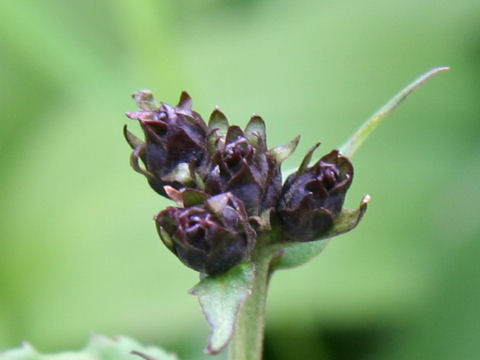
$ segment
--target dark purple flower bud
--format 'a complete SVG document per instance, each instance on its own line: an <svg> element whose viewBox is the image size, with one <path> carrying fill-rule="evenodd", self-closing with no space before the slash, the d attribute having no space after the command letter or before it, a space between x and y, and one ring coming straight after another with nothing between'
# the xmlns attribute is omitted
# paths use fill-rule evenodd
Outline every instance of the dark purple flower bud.
<svg viewBox="0 0 480 360"><path fill-rule="evenodd" d="M282 189L282 193L277 208L279 218L285 234L289 241L312 241L320 237L332 228L335 220L341 212L346 192L350 186L353 178L353 166L347 158L342 156L335 150L323 157L311 167L307 167L313 153L318 144L309 151L298 171L288 177Z"/></svg>
<svg viewBox="0 0 480 360"><path fill-rule="evenodd" d="M209 126L212 130L208 140L211 145L211 158L204 171L205 192L213 194L231 192L243 202L249 215L258 215L264 211L273 208L276 204L281 188L281 180L280 163L272 152L268 151L266 145L265 124L259 116L254 115L243 132L238 126L228 126L227 121L217 108L212 115Z"/></svg>
<svg viewBox="0 0 480 360"><path fill-rule="evenodd" d="M223 273L235 265L248 258L255 244L256 234L250 225L242 202L230 193L225 193L208 198L203 204L184 208L169 207L157 215L155 219L160 236L165 245L187 266L197 271L211 275Z"/></svg>
<svg viewBox="0 0 480 360"><path fill-rule="evenodd" d="M150 91L146 90L141 90L133 95L137 103L143 110L126 114L128 117L139 121L145 137L145 141L138 139L124 127L124 134L133 151L131 161L133 168L146 176L152 188L161 195L166 196L163 186L168 185L178 189L194 184L192 169L204 161L207 149L206 140L208 129L201 116L192 110L192 100L186 92L182 93L179 104L175 107L164 103L160 104L156 103ZM143 162L144 168L139 165L139 159Z"/></svg>

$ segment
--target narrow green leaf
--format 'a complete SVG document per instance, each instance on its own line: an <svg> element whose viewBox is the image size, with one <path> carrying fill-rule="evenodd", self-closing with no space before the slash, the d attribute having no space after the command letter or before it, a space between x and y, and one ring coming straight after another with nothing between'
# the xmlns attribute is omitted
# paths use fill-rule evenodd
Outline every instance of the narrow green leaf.
<svg viewBox="0 0 480 360"><path fill-rule="evenodd" d="M207 346L205 352L209 354L215 354L224 349L231 339L233 335L237 319L238 313L242 305L251 293L255 274L254 269L254 265L250 263L243 263L234 267L224 274L213 276L208 276L202 279L195 287L190 290L190 293L198 297L199 302L210 328L210 334Z"/></svg>
<svg viewBox="0 0 480 360"><path fill-rule="evenodd" d="M168 353L159 348L142 345L134 340L123 336L112 339L94 334L85 348L79 351L75 351L63 352L55 354L41 354L26 342L21 347L0 353L0 360L131 360L140 359L137 355L150 360L177 360L176 356Z"/></svg>
<svg viewBox="0 0 480 360"><path fill-rule="evenodd" d="M409 95L421 85L438 73L441 72L450 70L450 67L437 67L427 72L419 77L403 89L392 98L368 119L347 142L342 145L339 150L342 155L351 158L365 140L375 129L379 125L381 121L393 112Z"/></svg>
<svg viewBox="0 0 480 360"><path fill-rule="evenodd" d="M281 163L289 157L295 150L297 146L300 139L300 136L298 136L288 143L284 145L278 146L270 150L270 152L274 157L277 161L279 163Z"/></svg>
<svg viewBox="0 0 480 360"><path fill-rule="evenodd" d="M328 243L327 239L349 231L356 227L362 218L367 208L367 205L370 200L370 196L366 195L362 200L358 209L353 210L343 209L341 213L336 220L331 230L330 230L321 237L313 241L307 242L289 243L283 250L284 252L280 259L274 264L274 269L284 269L298 266L307 262L322 252Z"/></svg>

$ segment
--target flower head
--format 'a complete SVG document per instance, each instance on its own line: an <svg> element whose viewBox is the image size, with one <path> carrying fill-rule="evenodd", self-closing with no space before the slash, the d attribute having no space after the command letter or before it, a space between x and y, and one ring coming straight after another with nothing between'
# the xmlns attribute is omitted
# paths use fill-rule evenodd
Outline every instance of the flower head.
<svg viewBox="0 0 480 360"><path fill-rule="evenodd" d="M160 237L168 248L186 265L200 272L212 275L224 272L248 257L254 245L256 234L250 225L242 202L230 193L213 196L206 200L204 204L183 208L169 207L157 215L155 219Z"/></svg>
<svg viewBox="0 0 480 360"><path fill-rule="evenodd" d="M348 159L340 155L336 149L323 157L311 167L307 167L316 145L306 156L299 170L287 178L283 187L282 192L277 208L279 218L286 237L293 241L309 241L314 240L330 230L342 209L346 192L350 186L353 178L353 167Z"/></svg>
<svg viewBox="0 0 480 360"><path fill-rule="evenodd" d="M214 145L211 157L205 172L205 191L212 194L226 192L231 192L243 202L249 215L259 215L263 210L274 208L281 188L281 179L280 164L267 149L266 145L265 124L259 116L253 116L244 132L237 126L229 126L225 136L214 131L211 135Z"/></svg>
<svg viewBox="0 0 480 360"><path fill-rule="evenodd" d="M179 104L175 107L163 103L159 106L151 96L151 92L142 90L133 95L142 110L126 114L129 118L138 120L145 135L145 141L141 141L125 128L125 136L133 151L131 159L133 168L146 176L152 188L158 193L166 197L164 186L168 185L178 189L191 185L193 181L190 169L199 166L204 159L207 150L206 146L207 126L199 115L191 109L192 101L186 92L182 93ZM144 163L144 169L139 164L139 159ZM147 102L146 98L151 100Z"/></svg>
<svg viewBox="0 0 480 360"><path fill-rule="evenodd" d="M131 163L135 170L145 175L152 188L159 194L177 202L180 207L169 207L158 214L155 219L158 231L163 242L184 264L200 272L212 275L225 272L238 263L249 258L257 243L257 238L261 233L272 230L280 236L275 236L274 242L288 241L293 242L310 241L320 238L335 226L335 233L347 231L359 222L359 216L345 226L336 228L335 222L341 213L345 196L353 177L353 168L348 159L333 151L309 168L308 164L317 145L308 152L297 172L289 176L282 187L281 163L296 149L299 136L287 144L269 149L267 145L266 127L262 118L254 114L244 129L229 123L225 115L217 108L212 113L207 124L192 108L192 100L184 91L177 106L156 102L149 90L141 90L133 95L141 110L126 114L129 118L139 121L144 134L144 140L139 139L125 128L124 135L132 148Z"/></svg>

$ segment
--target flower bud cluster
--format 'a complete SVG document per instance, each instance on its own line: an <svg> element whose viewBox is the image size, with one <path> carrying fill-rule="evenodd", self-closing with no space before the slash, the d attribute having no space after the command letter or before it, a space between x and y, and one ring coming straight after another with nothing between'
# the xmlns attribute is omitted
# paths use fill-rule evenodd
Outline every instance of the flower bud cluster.
<svg viewBox="0 0 480 360"><path fill-rule="evenodd" d="M237 126L230 125L226 117L218 108L213 111L207 124L198 113L192 110L192 100L186 92L182 93L177 107L155 102L150 91L142 90L133 95L141 110L126 114L130 119L138 120L144 133L144 141L138 138L124 127L124 134L133 151L131 155L131 166L146 177L150 185L158 194L176 201L179 207L169 207L158 214L155 219L159 235L166 246L187 266L200 272L212 275L223 273L238 263L248 259L255 247L258 236L262 231L269 231L272 226L279 226L285 241L311 241L320 237L330 229L341 212L345 196L353 177L353 168L348 159L333 151L319 160L312 166L308 166L314 151L318 144L308 152L299 169L288 177L282 187L281 163L295 150L299 137L286 144L268 150L264 120L254 114L244 130Z"/></svg>

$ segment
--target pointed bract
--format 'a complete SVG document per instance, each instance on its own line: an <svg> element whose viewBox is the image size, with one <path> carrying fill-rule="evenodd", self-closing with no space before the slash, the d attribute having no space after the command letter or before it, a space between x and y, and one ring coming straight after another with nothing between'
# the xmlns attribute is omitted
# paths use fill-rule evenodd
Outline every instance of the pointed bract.
<svg viewBox="0 0 480 360"><path fill-rule="evenodd" d="M300 138L300 136L298 136L288 143L287 144L275 147L269 151L270 153L275 159L278 163L281 163L287 159L295 150L299 142Z"/></svg>
<svg viewBox="0 0 480 360"><path fill-rule="evenodd" d="M320 145L320 143L317 143L309 150L304 158L297 171L297 175L301 175L307 168L310 162L313 155L313 154Z"/></svg>
<svg viewBox="0 0 480 360"><path fill-rule="evenodd" d="M134 149L144 143L141 139L136 136L127 129L127 125L124 125L124 129L123 127L124 132L124 136L131 148Z"/></svg>
<svg viewBox="0 0 480 360"><path fill-rule="evenodd" d="M179 102L177 106L179 108L181 108L185 110L192 110L193 102L191 98L187 92L183 91L181 94Z"/></svg>
<svg viewBox="0 0 480 360"><path fill-rule="evenodd" d="M253 114L245 129L245 135L250 142L256 147L263 147L259 150L264 151L266 146L267 141L266 136L266 127L264 121L259 115Z"/></svg>
<svg viewBox="0 0 480 360"><path fill-rule="evenodd" d="M228 130L229 124L227 119L225 115L221 112L219 108L217 106L210 116L208 126L211 130L215 130L216 129L217 134L221 136L225 136Z"/></svg>

